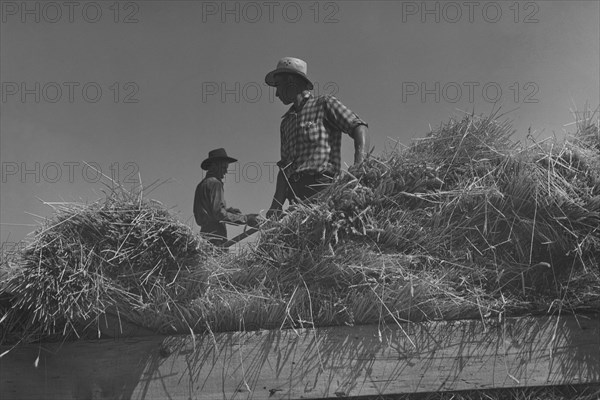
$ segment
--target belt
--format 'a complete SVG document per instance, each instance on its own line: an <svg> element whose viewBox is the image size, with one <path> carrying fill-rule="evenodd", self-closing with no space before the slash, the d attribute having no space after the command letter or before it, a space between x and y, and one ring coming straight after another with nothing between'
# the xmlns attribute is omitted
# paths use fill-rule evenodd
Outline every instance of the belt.
<svg viewBox="0 0 600 400"><path fill-rule="evenodd" d="M296 172L292 173L288 178L288 180L292 183L296 183L302 180L302 179L312 177L312 178L325 176L326 174L331 177L335 176L334 175L334 174L327 171L320 172L308 170L303 170L305 171Z"/></svg>

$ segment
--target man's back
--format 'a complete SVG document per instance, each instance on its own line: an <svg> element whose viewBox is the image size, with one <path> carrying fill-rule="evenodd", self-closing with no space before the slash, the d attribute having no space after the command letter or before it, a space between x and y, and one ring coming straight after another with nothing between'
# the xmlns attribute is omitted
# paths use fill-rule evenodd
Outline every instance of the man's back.
<svg viewBox="0 0 600 400"><path fill-rule="evenodd" d="M194 214L196 222L201 228L202 233L220 236L226 240L227 232L225 223L221 221L221 208L225 208L223 196L224 193L223 184L218 178L212 176L208 176L196 186L194 202Z"/></svg>

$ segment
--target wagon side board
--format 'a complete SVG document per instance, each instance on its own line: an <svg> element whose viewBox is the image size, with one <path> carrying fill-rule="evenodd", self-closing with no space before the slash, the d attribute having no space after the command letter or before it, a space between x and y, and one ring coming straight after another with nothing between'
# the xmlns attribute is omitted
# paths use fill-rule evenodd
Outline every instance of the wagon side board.
<svg viewBox="0 0 600 400"><path fill-rule="evenodd" d="M583 316L506 318L503 322L473 320L310 329L223 333L212 335L153 336L55 344L25 345L17 347L0 359L0 398L4 400L42 399L46 400L93 399L179 400L198 399L288 399L336 397L571 384L600 383L600 314Z"/></svg>

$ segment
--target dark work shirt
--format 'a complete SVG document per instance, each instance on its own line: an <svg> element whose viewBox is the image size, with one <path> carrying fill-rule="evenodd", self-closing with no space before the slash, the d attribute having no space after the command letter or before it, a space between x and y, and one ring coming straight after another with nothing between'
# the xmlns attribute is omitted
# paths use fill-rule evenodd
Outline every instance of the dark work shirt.
<svg viewBox="0 0 600 400"><path fill-rule="evenodd" d="M194 214L196 222L201 228L201 232L205 233L214 234L226 238L227 234L226 231L225 222L240 224L246 224L246 216L241 214L232 213L227 210L224 195L224 189L223 182L209 173L198 185L195 192L194 205Z"/></svg>

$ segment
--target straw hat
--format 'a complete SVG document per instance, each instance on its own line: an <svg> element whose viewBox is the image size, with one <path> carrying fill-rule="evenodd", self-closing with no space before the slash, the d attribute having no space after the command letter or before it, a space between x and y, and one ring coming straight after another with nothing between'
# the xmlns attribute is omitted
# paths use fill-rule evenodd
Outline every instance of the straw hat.
<svg viewBox="0 0 600 400"><path fill-rule="evenodd" d="M237 162L238 160L228 156L224 148L217 148L219 149L211 150L208 155L208 158L201 162L201 168L204 170L208 170L210 163L216 161L226 161L229 163Z"/></svg>
<svg viewBox="0 0 600 400"><path fill-rule="evenodd" d="M308 88L312 90L313 88L313 84L307 76L307 63L300 59L292 57L284 57L278 61L276 69L268 73L265 78L265 82L270 86L276 86L274 78L276 74L281 73L292 73L301 76L308 84Z"/></svg>

